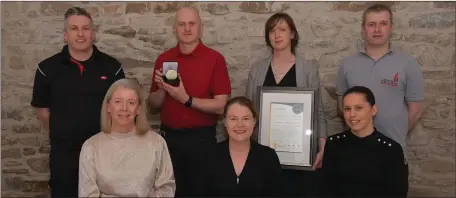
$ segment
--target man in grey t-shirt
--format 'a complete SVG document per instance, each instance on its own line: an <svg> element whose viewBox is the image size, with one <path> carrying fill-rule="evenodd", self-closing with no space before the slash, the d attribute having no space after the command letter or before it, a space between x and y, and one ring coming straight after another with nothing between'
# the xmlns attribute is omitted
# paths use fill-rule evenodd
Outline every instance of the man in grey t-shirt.
<svg viewBox="0 0 456 198"><path fill-rule="evenodd" d="M390 8L385 5L379 4L370 7L363 13L362 30L365 42L364 48L354 55L345 58L339 69L337 76L336 89L339 110L343 113L342 100L342 95L349 88L358 85L366 86L372 90L375 96L378 107L378 112L374 119L374 126L380 132L394 140L402 146L404 152L404 156L407 160L406 143L406 137L422 115L423 109L422 101L424 100L424 80L417 62L409 55L396 49L390 44L389 39L392 33L393 27L392 13ZM406 184L408 190L408 167L406 159L405 166L407 170L404 176L404 184ZM406 197L407 192L404 192Z"/></svg>

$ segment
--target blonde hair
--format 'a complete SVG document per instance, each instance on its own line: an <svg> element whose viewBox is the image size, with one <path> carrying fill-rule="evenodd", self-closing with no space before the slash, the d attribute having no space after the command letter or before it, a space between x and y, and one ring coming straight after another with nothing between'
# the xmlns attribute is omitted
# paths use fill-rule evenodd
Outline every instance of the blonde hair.
<svg viewBox="0 0 456 198"><path fill-rule="evenodd" d="M110 115L107 110L107 106L111 99L113 94L117 89L118 87L122 87L127 88L133 90L137 94L139 102L139 109L140 107L139 113L135 118L135 122L136 130L137 134L142 135L146 134L150 130L147 118L146 103L142 87L137 80L124 78L125 79L120 79L113 83L108 90L104 98L101 111L101 131L106 133L110 133L112 129L112 120Z"/></svg>

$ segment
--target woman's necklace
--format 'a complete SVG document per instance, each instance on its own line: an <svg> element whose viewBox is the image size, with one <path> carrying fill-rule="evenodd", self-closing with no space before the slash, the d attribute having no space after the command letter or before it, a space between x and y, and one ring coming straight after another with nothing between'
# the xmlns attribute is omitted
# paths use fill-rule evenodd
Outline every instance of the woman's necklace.
<svg viewBox="0 0 456 198"><path fill-rule="evenodd" d="M282 79L294 64L295 64L293 60L293 62L289 64L291 65L287 65L287 69L281 72L279 72L276 66L271 62L271 66L274 77L276 80L276 82L280 82Z"/></svg>
<svg viewBox="0 0 456 198"><path fill-rule="evenodd" d="M271 66L273 73L274 77L278 80L282 79L282 78L285 74L285 72L278 72L276 66L274 66L271 62Z"/></svg>

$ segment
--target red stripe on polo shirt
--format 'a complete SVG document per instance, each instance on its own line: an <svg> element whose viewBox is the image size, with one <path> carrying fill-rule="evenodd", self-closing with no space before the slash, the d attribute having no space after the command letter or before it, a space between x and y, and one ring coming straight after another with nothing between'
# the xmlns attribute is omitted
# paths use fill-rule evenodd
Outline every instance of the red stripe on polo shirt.
<svg viewBox="0 0 456 198"><path fill-rule="evenodd" d="M78 65L78 66L80 70L81 76L82 74L84 69L84 65L83 65L79 62L76 60L72 58L71 57L71 62L72 62Z"/></svg>

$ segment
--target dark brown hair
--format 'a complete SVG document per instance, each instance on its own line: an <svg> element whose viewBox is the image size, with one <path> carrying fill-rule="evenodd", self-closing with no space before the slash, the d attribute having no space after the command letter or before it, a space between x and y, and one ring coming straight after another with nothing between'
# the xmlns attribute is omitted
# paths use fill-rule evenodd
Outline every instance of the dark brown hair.
<svg viewBox="0 0 456 198"><path fill-rule="evenodd" d="M268 46L272 49L272 46L270 42L269 33L277 24L278 22L282 21L282 20L286 22L290 29L293 35L293 39L291 41L291 51L294 55L299 41L299 35L293 20L287 13L277 13L273 15L267 20L267 21L265 25L265 41Z"/></svg>
<svg viewBox="0 0 456 198"><path fill-rule="evenodd" d="M237 104L238 104L247 108L251 111L252 114L254 119L257 120L257 114L254 108L252 101L246 97L242 96L236 96L236 97L229 99L224 108L223 116L225 119L227 115L227 111L232 105Z"/></svg>
<svg viewBox="0 0 456 198"><path fill-rule="evenodd" d="M391 8L387 5L383 4L375 4L369 7L364 11L362 21L362 25L365 25L366 19L367 14L374 12L380 12L387 11L390 15L390 23L392 26L393 22L393 16Z"/></svg>

